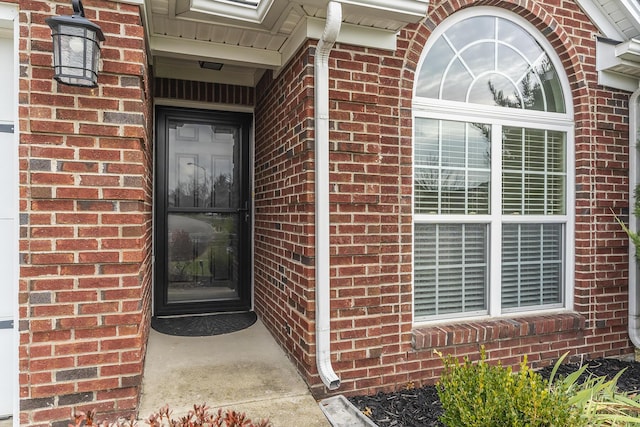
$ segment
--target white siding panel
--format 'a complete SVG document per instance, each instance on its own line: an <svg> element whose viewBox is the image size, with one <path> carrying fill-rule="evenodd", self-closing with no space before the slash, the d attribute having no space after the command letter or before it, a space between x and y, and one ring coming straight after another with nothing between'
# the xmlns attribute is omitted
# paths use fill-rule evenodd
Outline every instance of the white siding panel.
<svg viewBox="0 0 640 427"><path fill-rule="evenodd" d="M0 184L0 200L5 201L0 204L0 220L7 219L14 219L16 214L16 188L17 184L16 173L17 153L15 149L14 138L14 134L0 132ZM9 242L3 236L0 240L0 246ZM1 237L5 234L0 234Z"/></svg>
<svg viewBox="0 0 640 427"><path fill-rule="evenodd" d="M13 121L14 111L13 112L14 105L15 89L13 84L14 78L14 68L10 66L0 67L0 81L4 82L0 86L0 100L4 100L0 104L0 122L7 121ZM0 35L0 56L3 64L12 64L11 60L13 51L13 41L11 38L1 37Z"/></svg>
<svg viewBox="0 0 640 427"><path fill-rule="evenodd" d="M15 276L15 271L17 267L17 259L16 246L13 244L16 238L15 233L16 222L11 219L0 219L0 237L1 235L0 245L0 321L12 319L14 308L14 299L13 280Z"/></svg>
<svg viewBox="0 0 640 427"><path fill-rule="evenodd" d="M11 370L15 365L15 359L17 356L16 348L10 343L14 342L13 335L13 329L0 329L0 343L2 343L2 351L0 351L0 362L2 377L2 381L0 381L0 416L7 416L12 414L13 406L13 391L17 388L15 384L15 376L11 374Z"/></svg>

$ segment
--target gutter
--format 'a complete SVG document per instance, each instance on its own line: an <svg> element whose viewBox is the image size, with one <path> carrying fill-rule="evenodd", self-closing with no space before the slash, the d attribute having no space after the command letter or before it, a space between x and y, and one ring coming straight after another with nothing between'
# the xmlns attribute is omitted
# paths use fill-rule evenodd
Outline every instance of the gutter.
<svg viewBox="0 0 640 427"><path fill-rule="evenodd" d="M340 3L331 0L327 6L327 13L326 24L322 35L316 47L314 68L315 92L314 118L316 139L315 144L315 248L316 262L315 266L316 296L316 363L319 375L326 387L330 390L339 388L340 382L331 364L330 339L330 258L329 250L330 242L329 168L329 56L340 30L342 18L342 8Z"/></svg>
<svg viewBox="0 0 640 427"><path fill-rule="evenodd" d="M637 144L640 137L640 88L632 94L629 100L630 131L629 138L629 228L631 232L638 233L638 218L635 217L634 210L637 201L635 189L639 185L640 172L638 168L640 165L640 149ZM628 306L628 331L629 337L636 348L640 348L640 295L638 287L639 269L638 261L636 257L636 253L640 253L640 249L631 244L629 246L629 282L628 297L629 301Z"/></svg>

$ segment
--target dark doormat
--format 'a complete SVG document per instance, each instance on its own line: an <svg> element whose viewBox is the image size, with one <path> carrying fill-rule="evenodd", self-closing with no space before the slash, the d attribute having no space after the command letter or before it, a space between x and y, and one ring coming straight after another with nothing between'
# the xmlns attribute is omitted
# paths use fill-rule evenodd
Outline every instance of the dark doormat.
<svg viewBox="0 0 640 427"><path fill-rule="evenodd" d="M177 336L210 336L230 333L242 330L256 323L257 317L254 312L243 312L241 313L224 313L208 315L181 316L179 317L153 317L151 323L151 327L160 333Z"/></svg>

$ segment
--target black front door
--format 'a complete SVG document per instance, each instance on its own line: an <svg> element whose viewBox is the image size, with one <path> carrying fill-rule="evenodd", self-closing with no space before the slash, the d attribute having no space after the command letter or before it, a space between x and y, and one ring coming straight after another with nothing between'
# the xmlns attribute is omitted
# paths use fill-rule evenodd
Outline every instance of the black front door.
<svg viewBox="0 0 640 427"><path fill-rule="evenodd" d="M249 142L250 115L237 113L220 113L211 111L169 108L158 108L156 118L155 255L155 315L185 314L248 310L251 304L251 254L249 242L250 235Z"/></svg>

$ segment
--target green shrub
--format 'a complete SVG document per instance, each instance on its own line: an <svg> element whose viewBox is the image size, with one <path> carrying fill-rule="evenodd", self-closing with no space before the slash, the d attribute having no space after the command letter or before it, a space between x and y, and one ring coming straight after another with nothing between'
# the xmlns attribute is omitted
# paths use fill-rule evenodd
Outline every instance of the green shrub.
<svg viewBox="0 0 640 427"><path fill-rule="evenodd" d="M525 356L518 373L512 375L512 370L498 365L489 365L486 361L486 354L482 347L480 360L473 364L467 356L462 364L455 358L451 356L444 357L438 353L443 360L444 369L436 388L443 407L444 413L440 419L447 427L551 427L575 427L583 425L581 418L574 407L569 402L568 393L554 393L549 387L547 381L529 368Z"/></svg>
<svg viewBox="0 0 640 427"><path fill-rule="evenodd" d="M589 365L585 365L563 378L554 379L559 366L567 356L566 352L556 363L551 373L550 380L550 388L554 394L562 394L568 397L569 403L579 415L585 425L592 426L621 427L640 426L640 397L636 394L617 391L617 383L624 370L620 371L609 381L604 376L598 377L589 376L581 381Z"/></svg>

